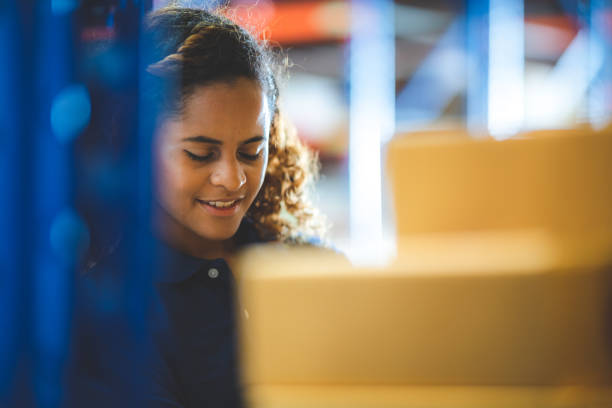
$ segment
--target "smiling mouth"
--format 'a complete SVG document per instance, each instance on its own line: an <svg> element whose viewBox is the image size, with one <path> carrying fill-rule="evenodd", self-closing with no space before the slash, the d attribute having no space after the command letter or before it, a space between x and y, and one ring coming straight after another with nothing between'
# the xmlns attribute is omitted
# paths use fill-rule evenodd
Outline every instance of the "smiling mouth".
<svg viewBox="0 0 612 408"><path fill-rule="evenodd" d="M213 207L222 209L225 208L229 208L233 206L242 199L235 199L237 200L225 201L211 201L197 200L200 202Z"/></svg>
<svg viewBox="0 0 612 408"><path fill-rule="evenodd" d="M232 216L238 211L239 205L243 199L241 198L233 200L220 200L208 201L197 199L197 201L200 205L204 209L210 214L216 216Z"/></svg>

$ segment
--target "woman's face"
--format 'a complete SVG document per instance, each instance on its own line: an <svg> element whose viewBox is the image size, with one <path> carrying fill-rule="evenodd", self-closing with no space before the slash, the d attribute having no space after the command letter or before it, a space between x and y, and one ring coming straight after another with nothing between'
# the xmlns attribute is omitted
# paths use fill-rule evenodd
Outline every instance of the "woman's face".
<svg viewBox="0 0 612 408"><path fill-rule="evenodd" d="M266 96L256 81L240 78L231 82L220 82L198 87L186 101L183 115L163 120L157 130L155 147L156 171L156 197L167 219L163 226L169 235L179 239L213 241L227 240L235 234L243 218L262 186L268 161L268 146L270 114Z"/></svg>

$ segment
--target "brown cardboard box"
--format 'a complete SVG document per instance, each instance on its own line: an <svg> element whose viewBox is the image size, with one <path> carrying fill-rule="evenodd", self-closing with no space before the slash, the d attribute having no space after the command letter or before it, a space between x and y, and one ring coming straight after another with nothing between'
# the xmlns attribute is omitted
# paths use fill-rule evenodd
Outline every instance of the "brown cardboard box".
<svg viewBox="0 0 612 408"><path fill-rule="evenodd" d="M389 145L387 167L393 189L398 236L423 233L474 230L540 228L575 231L596 227L612 229L612 131L596 132L584 130L565 130L534 133L503 141L488 139L474 140L449 136L431 138L423 134L398 135Z"/></svg>
<svg viewBox="0 0 612 408"><path fill-rule="evenodd" d="M354 268L341 256L323 250L264 247L248 249L237 262L243 370L249 404L255 408L376 407L546 407L555 408L612 407L612 133L580 130L536 133L503 142L457 138L407 136L398 138L389 145L388 157L394 190L398 236L398 256L391 265L374 268Z"/></svg>

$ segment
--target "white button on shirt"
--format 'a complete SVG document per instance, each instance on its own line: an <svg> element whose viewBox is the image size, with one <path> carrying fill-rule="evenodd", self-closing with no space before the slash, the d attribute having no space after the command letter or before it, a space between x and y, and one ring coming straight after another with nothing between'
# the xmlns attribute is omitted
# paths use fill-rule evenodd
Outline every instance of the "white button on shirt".
<svg viewBox="0 0 612 408"><path fill-rule="evenodd" d="M213 279L217 278L219 275L219 271L215 268L210 268L208 271L208 276Z"/></svg>

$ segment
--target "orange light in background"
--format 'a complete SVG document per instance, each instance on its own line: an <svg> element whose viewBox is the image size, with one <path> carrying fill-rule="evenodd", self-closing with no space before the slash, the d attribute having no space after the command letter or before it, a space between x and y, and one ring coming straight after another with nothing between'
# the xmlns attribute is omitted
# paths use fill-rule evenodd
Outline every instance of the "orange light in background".
<svg viewBox="0 0 612 408"><path fill-rule="evenodd" d="M567 48L578 33L579 27L578 22L570 16L551 16L526 17L525 22L525 34L526 38L525 45L525 51L527 56L547 57L555 60L560 57Z"/></svg>
<svg viewBox="0 0 612 408"><path fill-rule="evenodd" d="M293 44L328 41L342 41L348 38L350 29L349 3L344 1L312 1L306 2L283 4L274 4L270 2L259 2L255 4L241 4L230 7L226 14L229 18L238 23L249 28L253 32L264 39L283 44Z"/></svg>

